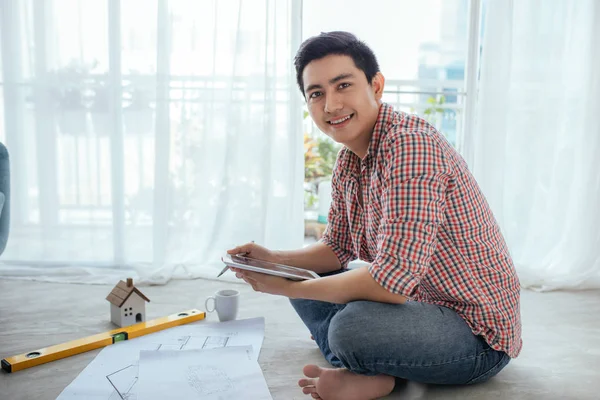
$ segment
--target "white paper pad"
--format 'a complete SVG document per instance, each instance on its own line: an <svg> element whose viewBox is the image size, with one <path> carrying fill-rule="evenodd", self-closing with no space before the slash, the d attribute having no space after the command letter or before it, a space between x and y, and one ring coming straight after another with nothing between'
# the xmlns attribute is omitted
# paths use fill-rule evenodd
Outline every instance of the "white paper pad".
<svg viewBox="0 0 600 400"><path fill-rule="evenodd" d="M137 400L138 363L140 352L145 350L156 351L203 349L238 346L251 346L253 350L251 356L255 363L258 359L264 336L264 318L231 321L220 323L210 323L203 320L194 323L173 328L121 342L105 347L87 367L63 391L57 399L62 400L68 399L111 400Z"/></svg>
<svg viewBox="0 0 600 400"><path fill-rule="evenodd" d="M139 379L137 383L138 399L151 400L178 399L184 400L191 399L213 400L236 399L259 400L272 400L269 390L260 367L256 361L252 360L252 347L232 347L203 350L169 351L140 351L139 372Z"/></svg>

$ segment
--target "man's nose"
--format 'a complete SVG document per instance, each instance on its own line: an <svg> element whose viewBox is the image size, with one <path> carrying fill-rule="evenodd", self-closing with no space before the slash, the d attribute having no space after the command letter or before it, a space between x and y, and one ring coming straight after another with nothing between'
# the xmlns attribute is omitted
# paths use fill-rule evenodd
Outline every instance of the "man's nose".
<svg viewBox="0 0 600 400"><path fill-rule="evenodd" d="M336 93L326 96L325 107L324 111L327 113L334 113L337 111L341 110L343 108L343 104L341 100L341 96L340 96Z"/></svg>

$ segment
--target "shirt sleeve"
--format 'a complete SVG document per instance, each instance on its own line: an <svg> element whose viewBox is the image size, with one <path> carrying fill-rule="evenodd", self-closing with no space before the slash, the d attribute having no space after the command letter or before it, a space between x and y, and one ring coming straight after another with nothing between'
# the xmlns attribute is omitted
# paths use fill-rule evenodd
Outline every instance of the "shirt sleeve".
<svg viewBox="0 0 600 400"><path fill-rule="evenodd" d="M373 278L388 291L408 297L413 297L421 280L427 273L433 255L437 247L437 234L439 225L444 221L447 188L452 177L440 145L426 132L410 132L391 136L385 158L384 184L381 197L383 215L377 238L377 256L368 269Z"/></svg>
<svg viewBox="0 0 600 400"><path fill-rule="evenodd" d="M348 263L356 259L353 249L351 236L348 219L347 210L339 175L334 172L332 179L332 201L328 213L328 224L324 233L320 241L328 246L335 253L341 264L342 268L347 268Z"/></svg>

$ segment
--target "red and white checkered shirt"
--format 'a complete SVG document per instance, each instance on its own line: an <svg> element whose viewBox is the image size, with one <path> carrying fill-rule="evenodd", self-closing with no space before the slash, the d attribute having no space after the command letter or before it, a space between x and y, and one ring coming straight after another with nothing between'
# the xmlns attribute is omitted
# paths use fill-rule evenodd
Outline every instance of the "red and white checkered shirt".
<svg viewBox="0 0 600 400"><path fill-rule="evenodd" d="M454 310L467 322L474 334L481 335L493 349L504 351L514 359L522 348L520 313L520 284L507 247L496 221L479 187L463 159L439 132L425 120L416 116L394 111L390 105L382 104L367 153L363 161L346 147L340 151L332 177L332 202L328 217L328 226L321 240L333 250L345 268L350 260L359 258L370 263L369 270L374 279L388 290L414 300L440 305Z"/></svg>

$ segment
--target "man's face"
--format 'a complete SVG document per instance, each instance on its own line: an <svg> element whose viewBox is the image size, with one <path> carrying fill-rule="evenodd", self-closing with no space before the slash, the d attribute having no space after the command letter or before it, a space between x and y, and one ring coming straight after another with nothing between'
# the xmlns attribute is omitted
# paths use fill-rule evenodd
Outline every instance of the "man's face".
<svg viewBox="0 0 600 400"><path fill-rule="evenodd" d="M303 70L304 90L309 112L312 118L321 131L328 135L336 142L344 144L352 150L358 146L359 148L368 143L378 115L384 81L382 75L378 73L374 78L372 84L368 83L364 72L356 67L351 57L343 55L331 55L311 62Z"/></svg>

